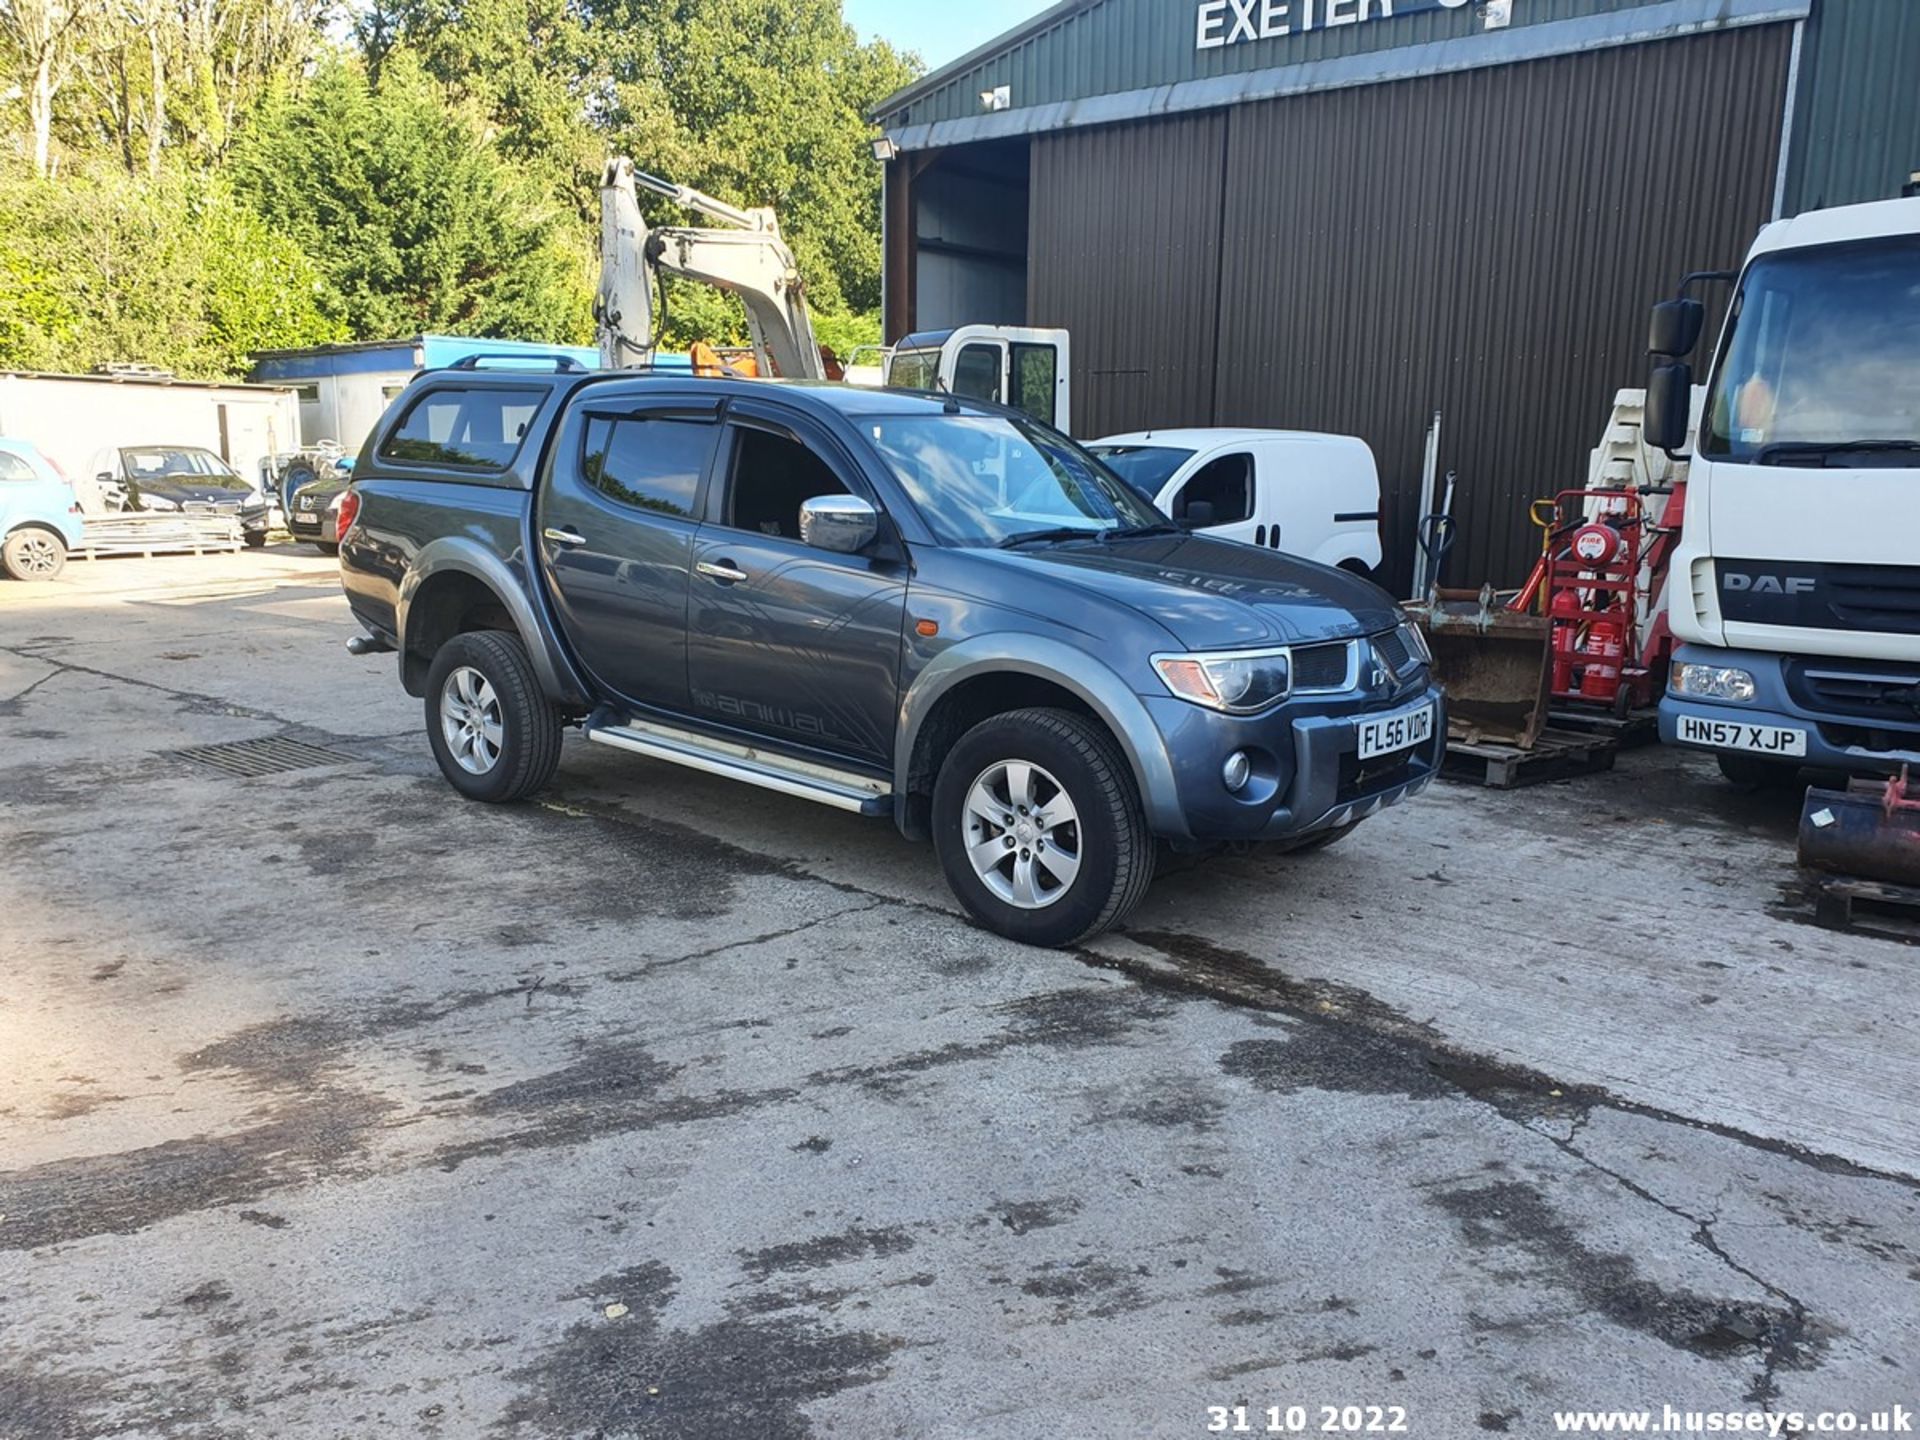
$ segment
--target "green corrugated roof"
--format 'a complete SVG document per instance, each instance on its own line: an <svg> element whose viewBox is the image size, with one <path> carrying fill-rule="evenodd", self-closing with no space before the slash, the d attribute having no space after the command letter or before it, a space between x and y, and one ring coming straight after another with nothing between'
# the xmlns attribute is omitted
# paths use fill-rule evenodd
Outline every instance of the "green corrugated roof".
<svg viewBox="0 0 1920 1440"><path fill-rule="evenodd" d="M1204 46L1198 43L1201 23L1212 23L1214 38L1234 27L1236 11L1256 22L1267 13L1266 0L1066 0L879 103L873 117L904 149L920 149L1218 107L1283 95L1484 67L1730 27L1803 19L1812 0L1507 0L1510 24L1490 27L1483 16L1494 0L1274 0L1274 15L1294 26L1290 33ZM984 105L981 97L1006 87L1005 107ZM1328 14L1357 18L1329 26Z"/></svg>

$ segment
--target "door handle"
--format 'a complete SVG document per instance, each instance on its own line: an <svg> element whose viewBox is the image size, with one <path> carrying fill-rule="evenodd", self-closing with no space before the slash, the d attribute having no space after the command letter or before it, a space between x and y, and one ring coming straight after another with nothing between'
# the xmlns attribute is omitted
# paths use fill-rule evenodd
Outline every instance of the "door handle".
<svg viewBox="0 0 1920 1440"><path fill-rule="evenodd" d="M554 544L569 547L577 547L587 544L586 537L572 530L554 527L546 527L543 532L544 538Z"/></svg>
<svg viewBox="0 0 1920 1440"><path fill-rule="evenodd" d="M717 562L699 561L695 568L701 574L726 583L745 581L748 577L745 572L733 567L730 562Z"/></svg>

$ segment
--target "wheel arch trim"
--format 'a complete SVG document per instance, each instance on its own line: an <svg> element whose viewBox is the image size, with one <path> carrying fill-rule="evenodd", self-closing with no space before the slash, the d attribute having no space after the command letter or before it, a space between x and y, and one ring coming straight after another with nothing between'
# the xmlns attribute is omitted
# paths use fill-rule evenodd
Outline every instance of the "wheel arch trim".
<svg viewBox="0 0 1920 1440"><path fill-rule="evenodd" d="M507 562L475 540L464 536L447 536L428 542L413 558L400 585L395 607L395 626L398 637L399 662L404 669L408 655L413 603L430 580L450 574L463 575L485 586L500 600L531 660L543 690L556 702L585 705L588 697L565 656L559 652L536 613L523 580Z"/></svg>
<svg viewBox="0 0 1920 1440"><path fill-rule="evenodd" d="M912 758L923 726L945 696L965 681L997 674L1013 674L1045 680L1075 695L1103 722L1119 746L1136 783L1149 827L1155 834L1180 836L1188 833L1172 766L1159 731L1139 697L1109 668L1067 644L1040 635L998 634L969 639L947 648L926 667L902 695L896 732L894 766L897 817L905 830L904 806L911 778Z"/></svg>

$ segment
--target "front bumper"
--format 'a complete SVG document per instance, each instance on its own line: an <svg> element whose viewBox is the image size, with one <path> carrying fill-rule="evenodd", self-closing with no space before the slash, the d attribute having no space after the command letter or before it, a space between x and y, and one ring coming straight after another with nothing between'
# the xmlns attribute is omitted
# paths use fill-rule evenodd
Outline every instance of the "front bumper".
<svg viewBox="0 0 1920 1440"><path fill-rule="evenodd" d="M288 531L296 540L324 543L335 543L337 539L336 527L337 513L331 510L303 511L296 508L288 517Z"/></svg>
<svg viewBox="0 0 1920 1440"><path fill-rule="evenodd" d="M1805 767L1871 774L1892 774L1908 764L1920 768L1920 710L1916 711L1911 726L1891 725L1870 716L1825 709L1805 703L1790 684L1784 666L1792 658L1800 664L1844 672L1851 663L1843 659L1786 657L1773 653L1688 644L1680 646L1673 660L1744 669L1754 676L1756 693L1752 702L1723 702L1666 693L1659 704L1659 726L1662 743L1766 757L1764 753L1744 748L1718 747L1680 738L1682 717L1805 732L1806 755L1792 758ZM1875 662L1860 662L1862 668L1871 668Z"/></svg>
<svg viewBox="0 0 1920 1440"><path fill-rule="evenodd" d="M1350 696L1293 702L1261 716L1233 717L1171 697L1142 697L1171 762L1179 803L1179 816L1153 816L1156 830L1167 838L1212 842L1293 838L1349 824L1423 792L1438 774L1447 741L1443 691L1428 683L1389 698L1361 702ZM1359 725L1428 704L1435 708L1431 737L1404 750L1358 762ZM1254 777L1241 792L1228 792L1220 776L1226 758L1241 749L1255 756Z"/></svg>

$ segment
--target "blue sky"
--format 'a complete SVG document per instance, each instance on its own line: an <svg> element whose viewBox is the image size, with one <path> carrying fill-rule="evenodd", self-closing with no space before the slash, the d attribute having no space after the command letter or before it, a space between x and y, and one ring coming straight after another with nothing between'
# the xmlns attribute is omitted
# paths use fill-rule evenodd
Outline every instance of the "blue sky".
<svg viewBox="0 0 1920 1440"><path fill-rule="evenodd" d="M917 51L932 69L993 38L1051 4L1054 0L966 0L965 4L935 3L931 0L844 0L845 17L865 36L877 36L893 43L897 48Z"/></svg>

